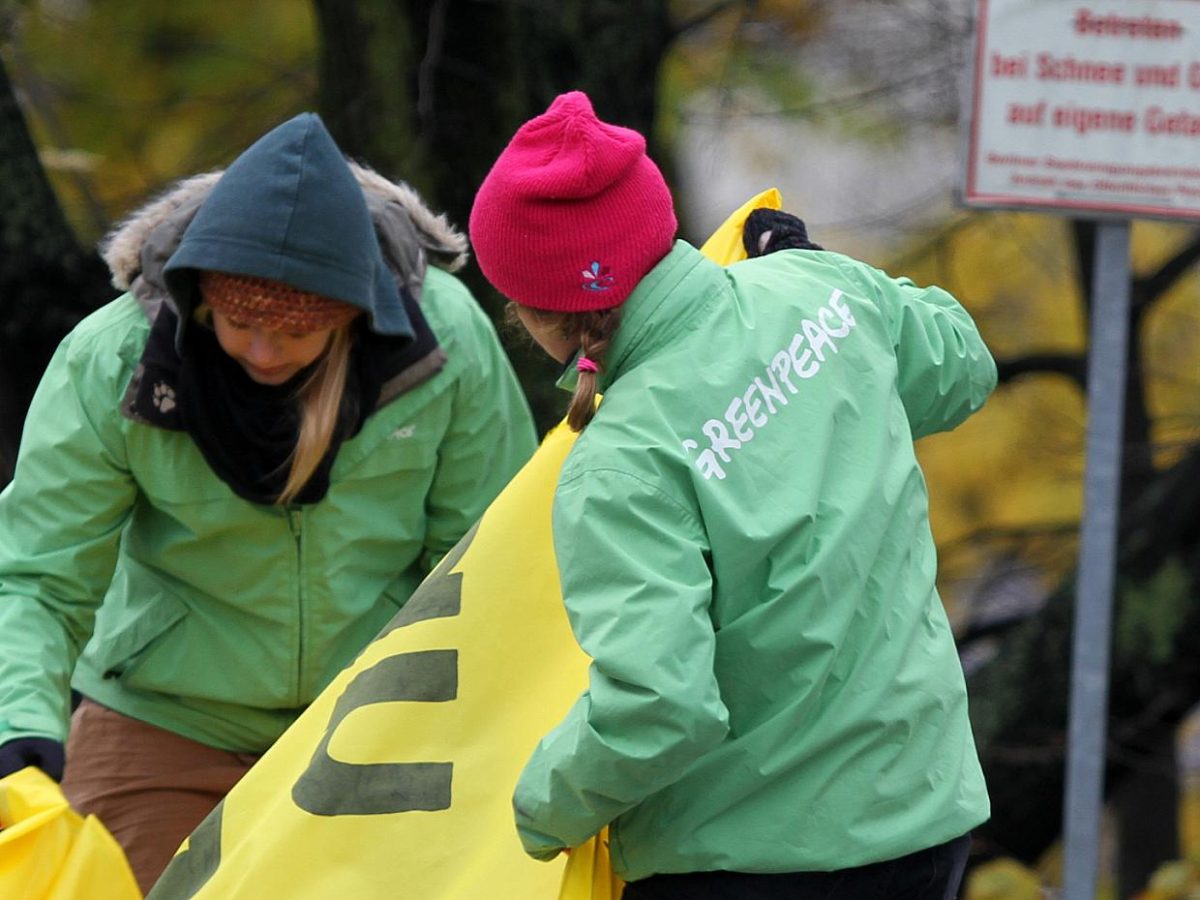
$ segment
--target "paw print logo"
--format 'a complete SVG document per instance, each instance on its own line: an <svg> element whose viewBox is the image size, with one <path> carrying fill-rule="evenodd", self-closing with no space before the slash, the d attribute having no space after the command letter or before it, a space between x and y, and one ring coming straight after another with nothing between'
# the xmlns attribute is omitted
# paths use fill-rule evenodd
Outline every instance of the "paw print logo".
<svg viewBox="0 0 1200 900"><path fill-rule="evenodd" d="M581 271L583 281L582 288L591 291L603 291L609 289L615 282L615 277L611 274L608 266L603 266L597 261L593 261L588 268Z"/></svg>
<svg viewBox="0 0 1200 900"><path fill-rule="evenodd" d="M174 389L169 385L163 382L159 382L154 386L152 400L155 407L162 413L169 413L176 405Z"/></svg>

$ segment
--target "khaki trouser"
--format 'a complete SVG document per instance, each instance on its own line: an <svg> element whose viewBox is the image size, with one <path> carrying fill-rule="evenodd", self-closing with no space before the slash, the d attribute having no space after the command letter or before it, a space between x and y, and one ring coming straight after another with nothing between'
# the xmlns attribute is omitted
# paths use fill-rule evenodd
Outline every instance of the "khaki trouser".
<svg viewBox="0 0 1200 900"><path fill-rule="evenodd" d="M115 712L85 699L73 715L66 753L66 768L62 788L71 805L82 814L95 814L124 849L143 894L149 891L183 840L199 824L258 758L255 754L235 753L212 748Z"/></svg>

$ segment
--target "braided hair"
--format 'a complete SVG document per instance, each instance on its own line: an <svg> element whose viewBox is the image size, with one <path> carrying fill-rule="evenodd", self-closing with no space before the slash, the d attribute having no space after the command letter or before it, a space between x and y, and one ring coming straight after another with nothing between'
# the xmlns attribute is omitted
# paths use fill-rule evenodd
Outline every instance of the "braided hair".
<svg viewBox="0 0 1200 900"><path fill-rule="evenodd" d="M572 339L577 339L580 350L580 357L576 387L567 414L567 425L575 432L581 432L593 418L596 408L596 395L599 376L604 370L606 352L613 336L619 327L621 306L606 309L574 314L563 314L564 335Z"/></svg>

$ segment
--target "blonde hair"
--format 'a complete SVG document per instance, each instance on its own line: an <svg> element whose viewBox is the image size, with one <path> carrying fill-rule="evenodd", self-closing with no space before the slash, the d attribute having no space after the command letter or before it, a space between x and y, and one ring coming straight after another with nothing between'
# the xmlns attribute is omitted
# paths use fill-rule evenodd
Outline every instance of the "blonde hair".
<svg viewBox="0 0 1200 900"><path fill-rule="evenodd" d="M557 312L524 307L526 311L541 322L557 329L560 335L579 347L580 354L596 364L598 372L578 370L576 385L566 416L568 426L572 431L581 432L595 416L599 374L605 370L605 356L610 343L620 324L621 305L607 309L576 313ZM506 317L510 324L521 322L516 314L517 304L509 303L506 309Z"/></svg>
<svg viewBox="0 0 1200 900"><path fill-rule="evenodd" d="M332 441L345 388L352 342L350 326L345 325L333 330L329 345L297 393L297 398L300 408L300 425L296 445L290 457L290 470L285 484L275 505L284 505L291 502L301 491L324 457Z"/></svg>

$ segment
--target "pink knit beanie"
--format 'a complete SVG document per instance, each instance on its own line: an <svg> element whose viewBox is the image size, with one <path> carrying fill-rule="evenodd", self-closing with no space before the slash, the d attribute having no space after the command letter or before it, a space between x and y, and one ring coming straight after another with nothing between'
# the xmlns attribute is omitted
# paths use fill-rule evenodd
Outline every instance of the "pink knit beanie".
<svg viewBox="0 0 1200 900"><path fill-rule="evenodd" d="M599 121L585 93L576 90L557 97L545 113L523 124L493 166L477 193L468 224L474 253L485 276L505 296L521 305L552 311L577 312L609 308L622 304L642 278L671 250L677 227L672 198L659 170L646 154L645 139L637 131Z"/></svg>

